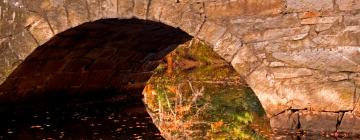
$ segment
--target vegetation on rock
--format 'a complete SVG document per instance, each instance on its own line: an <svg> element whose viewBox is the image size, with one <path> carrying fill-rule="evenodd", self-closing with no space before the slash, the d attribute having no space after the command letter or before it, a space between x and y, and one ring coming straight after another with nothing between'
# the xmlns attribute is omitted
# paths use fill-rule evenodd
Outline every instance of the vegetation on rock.
<svg viewBox="0 0 360 140"><path fill-rule="evenodd" d="M177 49L167 56L163 63L156 69L153 77L149 80L147 85L143 92L144 96L144 100L148 111L154 122L160 130L165 138L170 139L184 139L188 138L195 139L265 139L255 129L259 126L263 127L268 123L266 119L264 110L257 98L250 88L246 86L240 77L233 69L233 68L213 52L209 46L197 40L193 40L177 48Z"/></svg>

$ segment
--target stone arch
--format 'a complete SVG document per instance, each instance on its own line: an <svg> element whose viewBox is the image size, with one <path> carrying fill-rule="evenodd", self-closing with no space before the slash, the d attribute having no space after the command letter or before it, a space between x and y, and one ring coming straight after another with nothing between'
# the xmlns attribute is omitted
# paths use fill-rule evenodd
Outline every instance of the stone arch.
<svg viewBox="0 0 360 140"><path fill-rule="evenodd" d="M52 0L7 0L0 3L1 11L1 25L0 36L1 48L0 65L3 69L0 75L0 81L4 81L5 79L21 61L37 47L43 44L56 34L86 22L93 21L104 18L111 18L128 19L133 17L160 22L173 27L177 27L191 35L207 42L212 45L215 52L231 63L237 71L245 77L247 82L254 90L272 121L274 127L293 129L291 122L302 123L304 129L317 127L310 124L320 118L328 118L329 130L337 130L338 126L335 120L344 120L340 128L344 130L359 130L355 127L348 124L352 122L360 122L359 109L359 58L359 4L359 0L306 0L302 1L294 0L260 0L256 1L246 0L225 1L187 0L170 1L166 0L81 0L77 1L65 0L56 1ZM310 115L316 118L312 120L300 119ZM284 120L281 118L290 118L298 121Z"/></svg>
<svg viewBox="0 0 360 140"><path fill-rule="evenodd" d="M7 59L12 58L9 63L1 64L5 67L1 81L4 82L7 77L16 69L19 64L27 58L31 58L30 54L40 46L50 44L58 38L57 34L72 34L73 29L89 22L101 21L101 19L129 19L133 18L142 19L151 22L156 22L163 23L172 27L181 29L190 35L201 39L213 46L215 51L226 60L230 62L241 45L241 41L233 35L223 26L211 21L207 21L203 11L204 3L198 2L185 2L177 3L166 1L134 1L130 0L122 1L115 0L95 1L88 0L72 1L67 0L61 1L48 1L8 1L1 3L3 7L8 8L3 14L12 15L13 19L6 19L10 24L3 26L9 28L2 35L2 44L4 51L8 53L3 59ZM2 85L7 85L14 81L8 80ZM110 22L104 24L113 24Z"/></svg>

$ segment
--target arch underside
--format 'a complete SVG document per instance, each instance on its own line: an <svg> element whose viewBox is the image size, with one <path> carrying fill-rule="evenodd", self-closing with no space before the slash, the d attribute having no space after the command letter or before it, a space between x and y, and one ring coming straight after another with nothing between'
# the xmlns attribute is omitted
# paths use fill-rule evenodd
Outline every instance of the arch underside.
<svg viewBox="0 0 360 140"><path fill-rule="evenodd" d="M151 77L153 71L162 60L163 57L174 49L179 45L191 39L192 37L180 30L155 22L133 19L125 20L109 19L86 23L74 28L68 30L55 36L46 43L36 48L12 73L0 87L1 97L1 104L29 102L35 103L39 101L52 102L71 97L75 97L87 94L104 93L102 94L121 93L133 93L127 94L129 98L134 98L141 99L141 92L145 85L147 80Z"/></svg>

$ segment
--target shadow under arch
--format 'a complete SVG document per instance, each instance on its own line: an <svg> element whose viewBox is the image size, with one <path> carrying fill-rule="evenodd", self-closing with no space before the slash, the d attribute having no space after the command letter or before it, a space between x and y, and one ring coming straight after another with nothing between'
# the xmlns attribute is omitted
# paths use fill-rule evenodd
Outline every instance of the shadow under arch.
<svg viewBox="0 0 360 140"><path fill-rule="evenodd" d="M161 23L136 19L128 19L124 20L114 19L103 19L92 22L85 23L56 35L46 43L35 50L17 67L0 87L0 104L2 104L2 108L8 104L17 104L28 103L35 104L39 101L52 103L70 97L76 97L85 94L92 96L99 91L134 92L140 92L139 94L133 94L127 96L141 96L142 91L131 91L140 89L152 74L152 70L155 69L165 55L174 49L179 45L193 38L179 29L168 26Z"/></svg>

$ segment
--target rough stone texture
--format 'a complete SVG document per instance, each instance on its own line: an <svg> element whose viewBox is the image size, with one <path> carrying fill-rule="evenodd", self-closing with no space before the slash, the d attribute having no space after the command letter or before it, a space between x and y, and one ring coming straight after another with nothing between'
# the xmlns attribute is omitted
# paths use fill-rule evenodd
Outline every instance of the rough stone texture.
<svg viewBox="0 0 360 140"><path fill-rule="evenodd" d="M343 117L340 125L338 129L339 131L348 132L350 131L354 133L360 133L360 120L359 122L360 117L355 115L351 113L345 113Z"/></svg>
<svg viewBox="0 0 360 140"><path fill-rule="evenodd" d="M88 7L87 1L85 0L70 1L66 0L64 4L66 12L68 23L73 27L75 27L85 22L90 21L90 17L89 12L90 14Z"/></svg>
<svg viewBox="0 0 360 140"><path fill-rule="evenodd" d="M257 42L264 41L272 40L285 37L290 37L308 33L310 28L308 27L310 26L305 26L303 27L288 28L276 29L271 29L263 31L248 33L250 34L245 34L243 37L243 41L247 43L253 42Z"/></svg>
<svg viewBox="0 0 360 140"><path fill-rule="evenodd" d="M246 77L257 68L258 65L260 65L259 58L255 55L254 54L254 50L249 46L242 46L239 50L238 52L231 63L232 65L237 71L241 76Z"/></svg>
<svg viewBox="0 0 360 140"><path fill-rule="evenodd" d="M290 12L302 12L307 11L332 10L334 5L333 0L320 0L322 1L316 0L286 0L287 6L286 10Z"/></svg>
<svg viewBox="0 0 360 140"><path fill-rule="evenodd" d="M336 131L336 126L339 115L339 113L323 112L318 112L302 110L303 111L300 111L299 115L301 127L304 130L308 131L327 132L332 132Z"/></svg>
<svg viewBox="0 0 360 140"><path fill-rule="evenodd" d="M273 74L274 78L281 78L279 79L288 78L294 78L298 77L309 76L313 74L311 70L310 69L300 68L293 68L282 67L278 68L272 68L271 70Z"/></svg>
<svg viewBox="0 0 360 140"><path fill-rule="evenodd" d="M224 1L220 2L216 1L212 2L206 2L205 4L206 8L205 9L206 15L210 18L219 18L231 16L266 16L278 14L283 10L284 4L282 0L238 0L234 1Z"/></svg>
<svg viewBox="0 0 360 140"><path fill-rule="evenodd" d="M342 17L340 16L336 17L318 17L306 18L301 20L301 24L329 24L333 23L337 21L342 21Z"/></svg>
<svg viewBox="0 0 360 140"><path fill-rule="evenodd" d="M267 68L263 63L262 65L258 66L253 72L246 77L246 81L251 88L252 86L252 88L258 97L267 113L269 117L273 116L285 110L289 109L290 106L286 105L286 101L287 100L282 97L277 95L278 94L275 87L275 80L271 76ZM237 67L233 65L235 69L239 69Z"/></svg>
<svg viewBox="0 0 360 140"><path fill-rule="evenodd" d="M234 55L236 54L242 45L241 41L233 35L229 33L225 33L223 37L216 43L214 47L214 51L216 52L227 61L230 62L232 60L233 60Z"/></svg>
<svg viewBox="0 0 360 140"><path fill-rule="evenodd" d="M210 42L208 43L214 44L218 42L219 40L224 34L226 30L226 28L220 25L215 24L212 22L205 22L202 26L197 36L201 39L205 40L206 39Z"/></svg>
<svg viewBox="0 0 360 140"><path fill-rule="evenodd" d="M80 30L67 30L84 24L102 19L117 18L123 19L136 18L154 21L180 29L193 36L211 44L214 50L227 61L232 63L233 67L245 78L249 86L253 89L270 117L290 108L295 109L311 109L312 113L304 116L332 117L331 112L352 111L354 115L360 116L359 106L360 66L360 0L233 0L229 1L189 0L75 0L8 0L0 2L0 82L4 91L13 91L12 85L18 81L23 88L20 94L42 92L44 86L38 75L34 74L31 78L17 78L13 79L9 77L12 73L22 75L29 73L37 72L35 65L45 65L42 71L44 75L62 67L65 73L54 74L57 79L65 81L70 80L62 77L80 71L85 78L74 82L73 89L82 90L79 86L90 75L95 75L91 79L106 80L108 76L100 73L112 73L111 68L116 70L127 71L130 65L146 70L152 69L157 63L155 59L159 59L164 56L177 45L169 44L168 49L153 50L148 46L141 46L131 50L95 49L98 45L108 48L115 46L139 46L136 42L146 43L151 42L165 42L176 39L169 36L158 39L156 33L149 35L145 33L158 30L150 29L133 36L140 36L148 39L139 41L128 40L108 42L104 39L122 38L121 34L114 33L119 27L113 27L118 24L112 20L104 21L84 27ZM113 74L109 83L115 84L127 76ZM119 86L123 89L139 86L143 84L130 82L130 86ZM45 44L50 44L54 49L34 49ZM66 58L68 62L62 66L62 62L49 60ZM303 125L308 129L321 130L312 125ZM110 62L105 61L115 55L122 55ZM24 67L28 71L13 71L19 67ZM142 64L137 62L143 58L150 63ZM34 60L23 65L19 66L26 59ZM302 124L313 121L310 119L302 119ZM328 125L334 123L325 119L323 123ZM38 59L50 59L39 64ZM100 72L85 72L90 68ZM35 88L27 88L37 84L42 85ZM89 81L89 87L94 88L94 84ZM51 86L56 87L56 82L52 82ZM273 126L282 125L272 122ZM119 63L125 64L114 68ZM33 82L26 81L33 77ZM141 49L141 53L136 52Z"/></svg>
<svg viewBox="0 0 360 140"><path fill-rule="evenodd" d="M321 70L326 71L340 72L341 71L348 71L359 72L360 70L359 64L360 60L358 56L359 56L360 52L360 47L350 46L341 46L333 48L324 48L304 49L299 51L293 52L278 52L271 54L275 58L281 60L294 66L304 67Z"/></svg>
<svg viewBox="0 0 360 140"><path fill-rule="evenodd" d="M339 9L342 10L347 11L352 10L356 10L360 9L360 0L336 0L336 2L339 6Z"/></svg>
<svg viewBox="0 0 360 140"><path fill-rule="evenodd" d="M294 130L298 129L299 125L299 112L295 112L290 110L286 110L285 112L275 116L271 118L270 119L270 123L273 128L285 130Z"/></svg>

